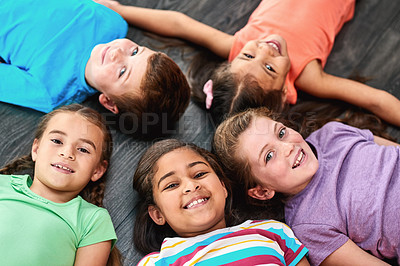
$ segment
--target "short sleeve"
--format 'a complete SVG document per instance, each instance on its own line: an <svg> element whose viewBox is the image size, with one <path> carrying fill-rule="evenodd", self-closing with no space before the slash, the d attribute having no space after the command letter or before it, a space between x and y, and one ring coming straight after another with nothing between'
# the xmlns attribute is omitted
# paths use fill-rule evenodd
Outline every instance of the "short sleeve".
<svg viewBox="0 0 400 266"><path fill-rule="evenodd" d="M99 208L94 214L87 225L86 224L86 229L82 238L77 247L81 247L101 242L105 241L112 240L112 248L115 244L117 237L113 225L111 218L107 210L103 208Z"/></svg>
<svg viewBox="0 0 400 266"><path fill-rule="evenodd" d="M369 130L356 128L342 123L336 122L329 122L320 129L312 133L306 140L315 146L313 147L319 147L320 150L317 152L329 153L334 146L336 151L341 149L341 147L350 147L354 144L360 142L367 142L374 141L373 134Z"/></svg>
<svg viewBox="0 0 400 266"><path fill-rule="evenodd" d="M256 227L265 231L259 234L261 234L270 239L275 241L279 247L284 253L283 257L286 265L296 265L308 252L308 250L297 238L290 227L283 223L271 220L268 221L260 222L259 226Z"/></svg>
<svg viewBox="0 0 400 266"><path fill-rule="evenodd" d="M56 106L52 104L50 100L51 98L43 84L28 72L15 66L3 63L0 63L0 101L31 108L44 112L51 112Z"/></svg>
<svg viewBox="0 0 400 266"><path fill-rule="evenodd" d="M296 231L297 236L305 243L307 243L307 247L309 250L309 260L311 265L320 265L326 257L327 257L339 248L349 240L348 236L345 235L335 228L329 225L319 224L300 224L292 227L294 231Z"/></svg>

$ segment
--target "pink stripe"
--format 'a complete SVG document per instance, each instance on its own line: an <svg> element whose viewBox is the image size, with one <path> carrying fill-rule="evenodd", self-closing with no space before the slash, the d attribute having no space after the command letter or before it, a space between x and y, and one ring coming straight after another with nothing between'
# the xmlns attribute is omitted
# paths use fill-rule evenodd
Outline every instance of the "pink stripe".
<svg viewBox="0 0 400 266"><path fill-rule="evenodd" d="M256 255L258 256L253 256L245 258L241 260L235 261L230 263L224 264L222 265L238 265L236 266L242 265L244 266L262 264L269 263L273 263L277 265L281 265L284 266L280 260L276 257L272 255Z"/></svg>
<svg viewBox="0 0 400 266"><path fill-rule="evenodd" d="M239 236L247 236L251 234L258 234L264 236L269 239L275 241L280 247L285 254L284 256L287 264L290 264L296 257L301 251L304 247L304 245L301 245L295 253L293 250L286 246L286 242L284 238L283 240L280 235L274 233L269 231L267 231L264 229L245 229L247 230L242 230L232 233L221 238L216 241L218 241L223 239L227 239Z"/></svg>
<svg viewBox="0 0 400 266"><path fill-rule="evenodd" d="M182 265L187 262L191 260L197 253L198 252L206 247L207 246L199 246L191 253L184 256L182 256L172 264L170 265Z"/></svg>

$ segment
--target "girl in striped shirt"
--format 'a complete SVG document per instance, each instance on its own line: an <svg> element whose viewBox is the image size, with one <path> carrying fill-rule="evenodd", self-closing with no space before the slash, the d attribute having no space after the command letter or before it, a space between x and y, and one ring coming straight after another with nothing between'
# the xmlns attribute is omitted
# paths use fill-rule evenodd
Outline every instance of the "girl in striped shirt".
<svg viewBox="0 0 400 266"><path fill-rule="evenodd" d="M280 222L269 220L248 220L238 225L231 226L235 221L231 206L231 196L229 184L220 166L211 153L192 144L188 144L174 139L159 141L151 146L141 158L134 176L134 187L139 193L141 200L136 218L134 233L134 242L137 249L147 255L137 265L190 265L201 263L208 265L219 265L223 264L238 265L257 265L262 264L285 265L310 265L305 257L308 251L298 240L288 226Z"/></svg>

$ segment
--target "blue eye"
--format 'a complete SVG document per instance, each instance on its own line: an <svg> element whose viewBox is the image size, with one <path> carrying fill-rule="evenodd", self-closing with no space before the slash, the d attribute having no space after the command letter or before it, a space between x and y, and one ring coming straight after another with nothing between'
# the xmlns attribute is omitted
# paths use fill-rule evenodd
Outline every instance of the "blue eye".
<svg viewBox="0 0 400 266"><path fill-rule="evenodd" d="M56 139L51 139L51 143L52 142L56 144L62 144L62 142L60 140Z"/></svg>
<svg viewBox="0 0 400 266"><path fill-rule="evenodd" d="M265 67L270 71L275 72L275 71L270 65L266 64Z"/></svg>
<svg viewBox="0 0 400 266"><path fill-rule="evenodd" d="M268 152L265 158L265 162L268 163L268 161L269 161L273 158L274 154L274 153L275 152L271 151L269 152Z"/></svg>
<svg viewBox="0 0 400 266"><path fill-rule="evenodd" d="M278 134L278 137L281 139L285 136L286 132L286 128L285 127L281 129Z"/></svg>
<svg viewBox="0 0 400 266"><path fill-rule="evenodd" d="M133 50L132 55L133 56L137 54L138 52L138 48L137 48Z"/></svg>
<svg viewBox="0 0 400 266"><path fill-rule="evenodd" d="M244 56L251 59L255 57L249 54L245 53L244 52Z"/></svg>
<svg viewBox="0 0 400 266"><path fill-rule="evenodd" d="M120 77L126 72L126 68L124 67L123 67L120 72L119 77Z"/></svg>

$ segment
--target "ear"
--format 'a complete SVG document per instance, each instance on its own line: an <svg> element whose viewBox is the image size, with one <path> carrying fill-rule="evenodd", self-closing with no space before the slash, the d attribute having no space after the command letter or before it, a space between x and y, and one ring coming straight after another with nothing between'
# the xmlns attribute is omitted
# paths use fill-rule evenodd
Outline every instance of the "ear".
<svg viewBox="0 0 400 266"><path fill-rule="evenodd" d="M149 215L154 222L158 225L164 225L166 221L165 222L165 218L162 213L157 206L153 205L151 205L148 207L148 211Z"/></svg>
<svg viewBox="0 0 400 266"><path fill-rule="evenodd" d="M288 87L288 83L286 80L283 88L282 91L284 95L283 98L283 103L287 102L287 97Z"/></svg>
<svg viewBox="0 0 400 266"><path fill-rule="evenodd" d="M259 185L257 185L257 186L248 190L248 194L249 196L259 200L268 200L274 197L275 191L264 188Z"/></svg>
<svg viewBox="0 0 400 266"><path fill-rule="evenodd" d="M99 101L104 107L110 111L115 114L118 114L119 112L118 108L114 102L113 100L112 100L107 96L102 93L99 96Z"/></svg>
<svg viewBox="0 0 400 266"><path fill-rule="evenodd" d="M223 187L225 195L225 200L228 196L228 193L225 185L223 181L221 181L221 183Z"/></svg>
<svg viewBox="0 0 400 266"><path fill-rule="evenodd" d="M34 139L34 141L32 145L31 151L32 161L34 161L35 162L37 157L37 153L39 146L39 141L38 139Z"/></svg>
<svg viewBox="0 0 400 266"><path fill-rule="evenodd" d="M94 182L100 179L103 175L107 169L108 165L108 163L105 159L102 163L99 163L99 165L95 170L90 180Z"/></svg>

